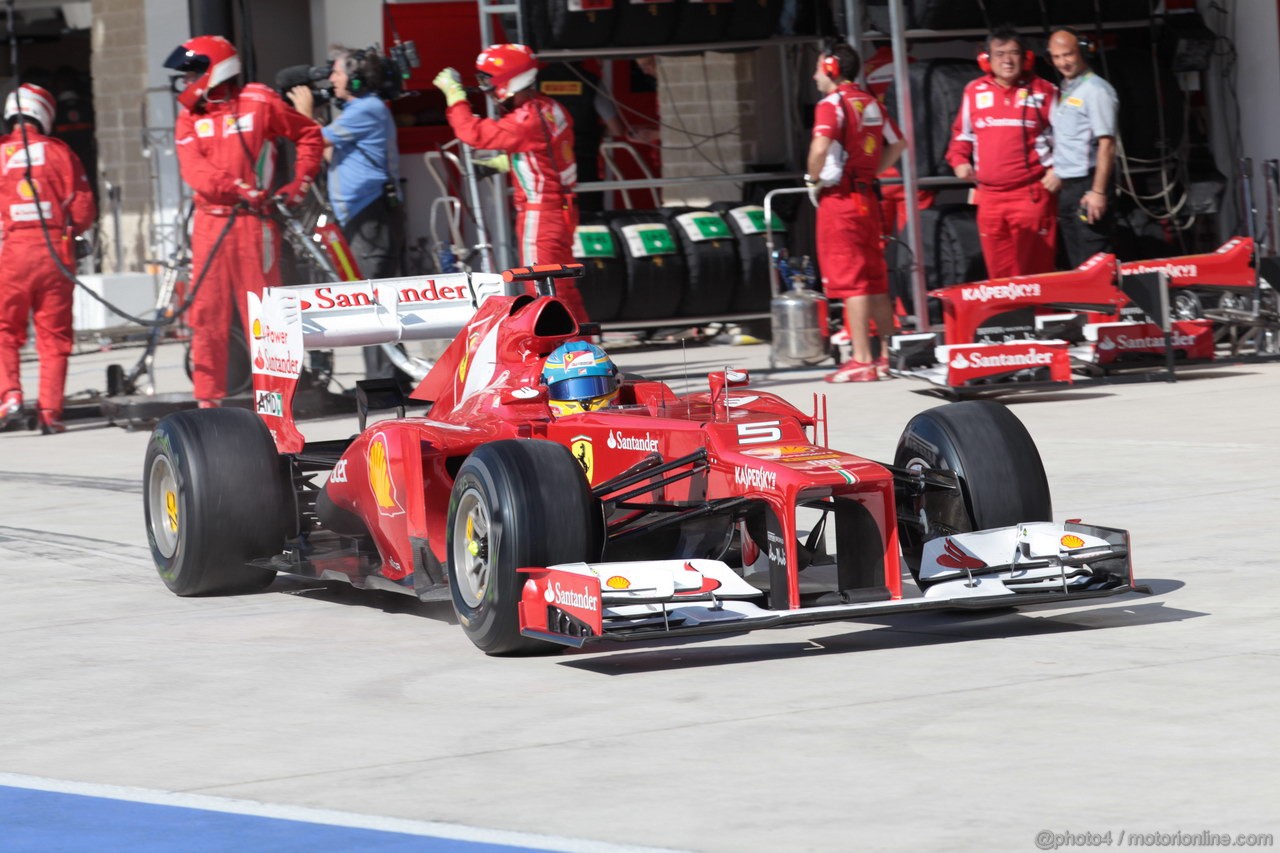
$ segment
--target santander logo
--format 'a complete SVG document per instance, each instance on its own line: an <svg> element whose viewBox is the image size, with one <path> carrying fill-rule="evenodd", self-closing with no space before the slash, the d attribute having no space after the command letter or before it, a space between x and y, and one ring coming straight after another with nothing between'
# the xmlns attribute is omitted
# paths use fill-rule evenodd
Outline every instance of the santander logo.
<svg viewBox="0 0 1280 853"><path fill-rule="evenodd" d="M967 570L984 568L988 565L982 560L965 553L951 538L947 538L944 544L944 553L937 558L937 564L949 568Z"/></svg>
<svg viewBox="0 0 1280 853"><path fill-rule="evenodd" d="M950 363L950 366L957 369L964 369L970 367L970 362L969 361L962 352L958 352L955 357Z"/></svg>

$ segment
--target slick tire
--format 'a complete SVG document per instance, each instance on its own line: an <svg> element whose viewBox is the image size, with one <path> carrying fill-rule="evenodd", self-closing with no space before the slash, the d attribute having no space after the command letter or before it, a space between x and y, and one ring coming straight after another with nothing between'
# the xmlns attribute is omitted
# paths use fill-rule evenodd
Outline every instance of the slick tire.
<svg viewBox="0 0 1280 853"><path fill-rule="evenodd" d="M465 632L476 647L490 655L538 654L559 651L558 645L521 636L517 611L525 578L516 571L521 567L594 560L601 550L600 510L579 464L565 446L543 440L497 440L479 446L460 466L450 497L446 534L448 575L454 609Z"/></svg>
<svg viewBox="0 0 1280 853"><path fill-rule="evenodd" d="M964 401L926 410L913 417L900 437L894 459L894 466L956 472L960 492L929 489L922 495L911 495L899 484L897 498L900 540L903 557L917 583L925 541L948 534L1014 525L1023 522L1052 520L1051 496L1042 461L1028 430L1006 406L993 401ZM926 532L919 520L922 509L930 529Z"/></svg>
<svg viewBox="0 0 1280 853"><path fill-rule="evenodd" d="M280 553L296 527L296 512L285 459L278 454L268 430L255 413L241 408L184 410L163 418L152 432L144 462L144 511L149 544L159 575L169 589L179 596L216 595L258 591L271 583L276 572L248 565L249 561Z"/></svg>

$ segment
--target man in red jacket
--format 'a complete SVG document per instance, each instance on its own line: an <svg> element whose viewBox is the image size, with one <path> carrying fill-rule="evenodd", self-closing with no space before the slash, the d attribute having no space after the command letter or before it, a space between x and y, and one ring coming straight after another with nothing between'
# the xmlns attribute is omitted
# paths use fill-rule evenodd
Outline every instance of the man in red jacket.
<svg viewBox="0 0 1280 853"><path fill-rule="evenodd" d="M817 209L817 254L824 290L830 299L843 299L853 358L824 379L833 383L873 381L888 373L888 345L894 326L882 240L882 224L876 185L876 176L897 161L906 143L875 97L852 82L859 72L860 57L852 47L841 44L819 57L813 78L823 98L817 105L805 179ZM868 321L874 321L881 343L880 358L873 362Z"/></svg>
<svg viewBox="0 0 1280 853"><path fill-rule="evenodd" d="M448 120L459 140L475 148L509 152L487 163L514 176L514 202L516 210L516 233L522 265L572 263L572 237L577 224L576 196L577 172L572 118L561 104L536 90L537 63L530 48L519 44L501 44L489 46L477 57L476 66L480 86L499 102L505 112L498 120L473 115L457 70L445 67L432 82L445 94ZM580 323L588 319L580 294L571 280L559 279L556 292Z"/></svg>
<svg viewBox="0 0 1280 853"><path fill-rule="evenodd" d="M0 253L0 374L0 428L25 420L21 387L19 350L25 341L29 317L33 318L40 371L37 420L44 435L65 431L61 420L68 358L73 345L74 237L88 229L96 219L96 205L81 161L64 142L44 135L51 129L57 107L51 94L40 86L25 83L6 97L3 111L8 133L0 141L0 225L3 230L3 246Z"/></svg>
<svg viewBox="0 0 1280 853"><path fill-rule="evenodd" d="M175 135L181 175L194 192L196 213L192 237L192 278L199 288L190 310L194 394L202 407L219 406L226 393L228 334L233 309L238 312L249 340L245 296L279 284L280 233L268 215L275 162L275 139L284 138L294 141L296 152L293 180L274 194L288 206L303 200L321 163L324 144L319 125L287 105L275 91L260 84L237 85L240 63L235 47L221 36L198 36L177 47L164 65L183 73L185 86L177 97L182 108L176 122Z"/></svg>
<svg viewBox="0 0 1280 853"><path fill-rule="evenodd" d="M978 227L989 278L1000 278L1052 271L1055 266L1056 224L1056 195L1049 190L1046 178L1052 165L1050 115L1056 96L1056 87L1033 73L1034 54L1024 48L1022 36L1010 28L993 31L978 62L987 74L967 84L946 157L958 177L977 182Z"/></svg>

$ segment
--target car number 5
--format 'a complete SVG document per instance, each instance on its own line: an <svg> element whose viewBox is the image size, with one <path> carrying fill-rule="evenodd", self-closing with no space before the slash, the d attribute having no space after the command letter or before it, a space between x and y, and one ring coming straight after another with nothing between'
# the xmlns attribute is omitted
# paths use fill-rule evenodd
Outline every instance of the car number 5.
<svg viewBox="0 0 1280 853"><path fill-rule="evenodd" d="M768 421L770 422L742 423L737 425L738 440L741 445L780 441L782 434L780 427L780 421Z"/></svg>

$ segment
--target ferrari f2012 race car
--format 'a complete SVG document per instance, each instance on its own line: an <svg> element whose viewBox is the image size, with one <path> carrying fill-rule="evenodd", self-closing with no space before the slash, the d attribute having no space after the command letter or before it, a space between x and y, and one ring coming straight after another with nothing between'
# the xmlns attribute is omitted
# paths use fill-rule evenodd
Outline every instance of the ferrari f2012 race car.
<svg viewBox="0 0 1280 853"><path fill-rule="evenodd" d="M824 398L809 413L750 384L747 372L728 368L708 373L706 389L678 395L663 382L622 374L606 406L554 415L542 376L549 353L590 335L554 296L554 277L580 272L556 266L483 274L267 289L262 300L250 297L256 412L228 408L182 411L157 423L145 460L145 516L150 545L161 579L179 596L261 590L279 573L413 594L424 600L451 600L463 630L477 647L489 654L527 653L594 643L722 634L932 608L986 608L1083 601L1133 589L1127 532L1076 521L1054 524L1046 475L1032 437L1009 409L988 400L949 404L917 414L905 427L891 465L828 447ZM433 337L456 331L451 344L407 400L375 381L359 383L360 432L349 439L305 442L289 407L306 349ZM510 295L524 280L537 280L537 294ZM379 406L397 409L397 416L369 421ZM904 591L903 563L914 581Z"/></svg>

